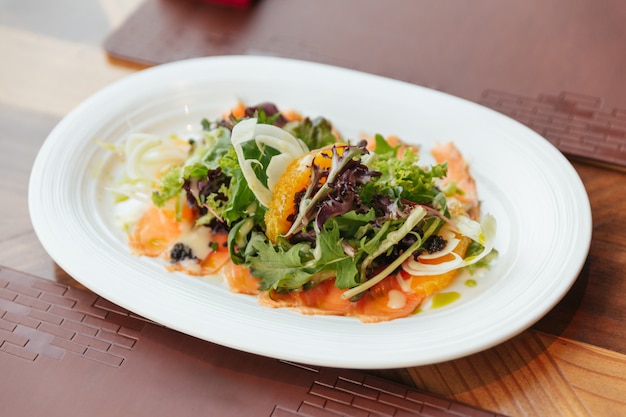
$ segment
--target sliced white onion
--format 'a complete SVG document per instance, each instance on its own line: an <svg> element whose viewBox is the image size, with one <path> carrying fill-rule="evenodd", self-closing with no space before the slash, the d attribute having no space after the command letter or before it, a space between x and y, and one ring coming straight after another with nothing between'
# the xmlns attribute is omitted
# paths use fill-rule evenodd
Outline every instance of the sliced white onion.
<svg viewBox="0 0 626 417"><path fill-rule="evenodd" d="M134 180L147 179L152 180L157 177L159 173L172 166L183 164L187 158L188 154L188 147L186 143L172 139L165 141L154 135L142 133L130 134L125 143L125 154L126 158L125 171L127 178Z"/></svg>
<svg viewBox="0 0 626 417"><path fill-rule="evenodd" d="M273 193L276 184L280 178L283 173L285 172L287 167L294 159L290 154L285 153L274 156L270 161L268 165L266 170L267 180L267 188Z"/></svg>
<svg viewBox="0 0 626 417"><path fill-rule="evenodd" d="M455 223L458 227L460 232L464 235L479 243L483 246L483 250L477 255L468 257L464 259L455 252L449 252L455 259L437 264L426 264L412 258L407 259L402 265L403 270L411 275L420 276L429 276L442 274L453 270L475 264L489 254L493 248L497 227L495 218L490 214L486 214L483 218L480 224L468 218L461 217L454 219Z"/></svg>
<svg viewBox="0 0 626 417"><path fill-rule="evenodd" d="M396 275L396 279L399 285L402 289L403 291L408 293L412 292L412 289L410 285L410 279L406 279L406 280L401 276L403 275L399 273L397 274Z"/></svg>
<svg viewBox="0 0 626 417"><path fill-rule="evenodd" d="M437 264L426 264L412 258L410 258L402 264L402 268L411 275L418 276L429 276L442 274L455 269L460 268L463 262L463 258L456 253L452 252L454 259Z"/></svg>
<svg viewBox="0 0 626 417"><path fill-rule="evenodd" d="M451 221L456 227L457 231L463 235L468 237L475 241L483 244L484 239L481 237L483 233L482 229L482 225L478 222L466 216L452 215Z"/></svg>
<svg viewBox="0 0 626 417"><path fill-rule="evenodd" d="M438 258L446 255L453 252L456 247L461 240L455 237L455 233L450 230L446 226L440 231L439 235L446 240L446 246L440 250L432 253L425 253L419 256L419 259L425 260L429 260Z"/></svg>
<svg viewBox="0 0 626 417"><path fill-rule="evenodd" d="M271 201L273 188L289 163L309 151L302 142L286 131L274 125L258 124L256 118L250 118L237 123L232 131L231 140L238 158L244 176L249 187L261 204L268 208ZM244 157L242 145L250 140L254 140L259 148L263 145L272 147L282 153L273 157L265 172L268 178L268 186L264 185L256 176L252 166L261 163L257 160L249 160ZM271 163L278 157L280 158L273 164Z"/></svg>
<svg viewBox="0 0 626 417"><path fill-rule="evenodd" d="M146 151L161 144L161 141L157 136L145 134L132 134L127 139L125 143L125 154L126 160L125 169L125 173L128 178L132 180L140 179L144 177L141 168L141 159Z"/></svg>
<svg viewBox="0 0 626 417"><path fill-rule="evenodd" d="M142 202L145 204L152 204L152 191L151 184L144 180L140 180L136 181L125 181L113 186L106 187L107 191L135 200Z"/></svg>

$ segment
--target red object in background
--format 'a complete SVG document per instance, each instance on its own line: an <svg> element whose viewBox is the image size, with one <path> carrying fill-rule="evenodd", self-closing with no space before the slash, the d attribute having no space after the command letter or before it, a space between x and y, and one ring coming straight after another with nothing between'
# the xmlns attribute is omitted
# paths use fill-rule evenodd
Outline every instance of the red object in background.
<svg viewBox="0 0 626 417"><path fill-rule="evenodd" d="M199 0L205 3L216 4L228 6L241 7L245 7L249 6L252 2L252 0Z"/></svg>

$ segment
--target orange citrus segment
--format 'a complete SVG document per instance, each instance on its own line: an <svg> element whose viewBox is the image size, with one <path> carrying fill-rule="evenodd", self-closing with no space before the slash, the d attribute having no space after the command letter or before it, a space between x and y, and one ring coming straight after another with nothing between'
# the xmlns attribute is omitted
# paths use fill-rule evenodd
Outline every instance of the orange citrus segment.
<svg viewBox="0 0 626 417"><path fill-rule="evenodd" d="M331 158L332 152L330 148L326 148L308 153L293 161L288 165L284 173L281 175L274 188L271 201L265 216L266 230L266 234L271 242L276 242L278 236L287 232L290 228L293 220L289 217L296 213L296 209L295 198L298 193L306 189L309 185L311 181L311 170L312 162L322 168L329 168L333 162Z"/></svg>
<svg viewBox="0 0 626 417"><path fill-rule="evenodd" d="M403 276L410 277L410 284L411 288L414 292L423 294L428 296L440 291L450 285L458 273L458 270L455 269L442 274L429 276L414 276L402 271ZM470 242L470 238L463 237L453 251L464 257L464 255ZM446 260L444 255L444 257L431 260L434 262L442 262Z"/></svg>

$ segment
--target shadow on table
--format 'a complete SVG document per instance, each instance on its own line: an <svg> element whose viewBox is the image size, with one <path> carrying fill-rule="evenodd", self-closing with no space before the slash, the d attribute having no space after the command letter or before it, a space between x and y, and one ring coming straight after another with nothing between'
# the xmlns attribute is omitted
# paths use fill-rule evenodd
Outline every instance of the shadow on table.
<svg viewBox="0 0 626 417"><path fill-rule="evenodd" d="M579 309L587 289L589 281L590 262L587 260L584 265L580 274L570 289L558 304L531 328L536 330L556 336L560 336L564 333Z"/></svg>

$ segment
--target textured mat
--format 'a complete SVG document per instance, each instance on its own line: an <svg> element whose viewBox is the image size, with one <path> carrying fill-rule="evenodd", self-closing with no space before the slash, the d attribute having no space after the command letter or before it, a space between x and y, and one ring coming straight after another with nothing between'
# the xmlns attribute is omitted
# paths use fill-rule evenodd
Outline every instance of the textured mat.
<svg viewBox="0 0 626 417"><path fill-rule="evenodd" d="M0 400L3 416L72 416L76 415L103 416L130 415L135 417L172 415L308 417L357 416L420 416L493 417L497 414L437 396L358 371L305 366L232 350L178 333L136 315L88 291L40 279L8 269L0 269Z"/></svg>
<svg viewBox="0 0 626 417"><path fill-rule="evenodd" d="M242 9L189 0L147 0L126 22L106 39L104 47L112 58L148 65L195 57L238 54L278 56L325 63L364 71L406 81L447 92L485 105L514 118L540 133L570 158L626 171L626 85L623 81L626 58L622 48L626 43L626 10L621 0L610 0L599 3L589 0L572 3L567 0L517 2L446 0L434 2L423 0L395 0L391 3L372 0L319 0L312 2L285 0L259 0Z"/></svg>

